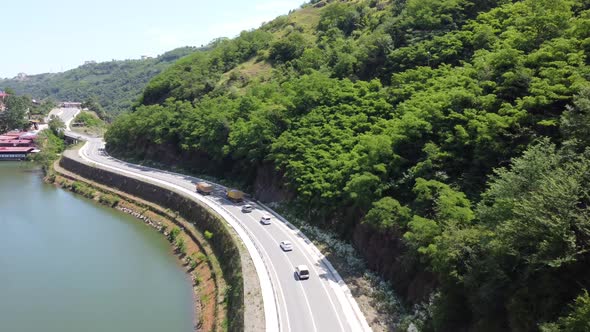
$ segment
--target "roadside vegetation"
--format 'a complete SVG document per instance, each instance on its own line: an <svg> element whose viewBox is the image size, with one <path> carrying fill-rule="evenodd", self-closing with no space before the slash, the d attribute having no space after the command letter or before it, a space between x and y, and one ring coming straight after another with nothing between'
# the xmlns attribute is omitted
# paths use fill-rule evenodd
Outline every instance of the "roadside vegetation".
<svg viewBox="0 0 590 332"><path fill-rule="evenodd" d="M30 96L24 95L16 95L14 91L10 89L6 89L5 92L9 94L9 95L4 102L5 110L0 112L0 134L12 130L22 130L27 129L30 125L30 120L41 120L48 114L51 109L55 107L55 103L52 99L47 99L43 101L34 103Z"/></svg>
<svg viewBox="0 0 590 332"><path fill-rule="evenodd" d="M301 222L327 231L352 244L370 269L389 282L400 298L401 308L420 308L410 321L397 320L398 327L412 324L421 331L585 331L589 329L590 247L590 158L590 3L586 1L551 0L500 1L446 0L418 0L396 1L361 0L332 2L314 1L253 31L245 31L233 40L221 39L212 42L209 51L192 53L149 81L134 112L120 116L106 133L107 149L118 156L156 160L213 176L245 179L257 195L261 183L272 183L272 191L291 198L287 203Z"/></svg>
<svg viewBox="0 0 590 332"><path fill-rule="evenodd" d="M51 175L53 163L57 160L65 149L65 143L63 139L63 133L65 129L65 123L58 117L52 116L48 123L49 129L40 131L37 135L36 142L37 146L41 151L37 153L31 154L31 159L41 165L46 175Z"/></svg>
<svg viewBox="0 0 590 332"><path fill-rule="evenodd" d="M106 130L106 125L104 121L94 112L88 111L81 111L73 120L70 126L72 131L88 135L93 136L99 137L103 135Z"/></svg>

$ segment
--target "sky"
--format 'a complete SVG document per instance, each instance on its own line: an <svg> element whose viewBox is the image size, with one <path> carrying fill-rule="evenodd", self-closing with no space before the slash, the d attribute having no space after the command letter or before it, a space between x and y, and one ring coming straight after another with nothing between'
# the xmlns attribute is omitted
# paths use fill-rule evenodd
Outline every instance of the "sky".
<svg viewBox="0 0 590 332"><path fill-rule="evenodd" d="M234 37L242 31L257 28L263 23L299 7L305 0L99 0L19 0L2 2L0 25L3 29L0 51L0 78L13 77L22 72L29 75L50 72L59 72L74 68L90 60L99 62L112 60L137 59L144 55L155 56L181 46L201 46L218 37Z"/></svg>

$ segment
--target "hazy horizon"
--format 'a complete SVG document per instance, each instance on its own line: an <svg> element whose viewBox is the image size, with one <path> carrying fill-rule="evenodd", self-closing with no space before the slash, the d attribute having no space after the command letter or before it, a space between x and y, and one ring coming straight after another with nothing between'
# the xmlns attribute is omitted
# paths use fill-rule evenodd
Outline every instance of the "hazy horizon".
<svg viewBox="0 0 590 332"><path fill-rule="evenodd" d="M131 0L125 2L106 0L99 3L82 3L72 0L57 0L50 3L40 3L34 0L24 0L7 6L10 14L3 18L5 25L14 28L10 34L4 35L5 51L0 54L0 78L11 78L22 72L28 75L62 72L78 67L88 61L105 62L113 60L140 59L143 55L154 57L179 47L190 46L200 47L219 37L234 37L242 31L257 28L262 24L299 7L305 0L254 0L246 3L235 0L224 0L213 2L181 0L169 0L164 7L154 1Z"/></svg>

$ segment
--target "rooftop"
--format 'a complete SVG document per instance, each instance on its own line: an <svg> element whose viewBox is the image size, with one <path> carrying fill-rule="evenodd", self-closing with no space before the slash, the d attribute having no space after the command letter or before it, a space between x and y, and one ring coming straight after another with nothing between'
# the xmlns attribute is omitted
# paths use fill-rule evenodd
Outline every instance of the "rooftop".
<svg viewBox="0 0 590 332"><path fill-rule="evenodd" d="M24 139L13 139L12 137L8 139L3 139L2 137L4 136L0 136L0 143L11 144L28 144L32 143L32 140Z"/></svg>
<svg viewBox="0 0 590 332"><path fill-rule="evenodd" d="M22 135L26 133L24 132L9 132L4 134L1 136L17 137L21 136Z"/></svg>
<svg viewBox="0 0 590 332"><path fill-rule="evenodd" d="M26 153L31 152L36 149L33 147L0 147L0 153Z"/></svg>

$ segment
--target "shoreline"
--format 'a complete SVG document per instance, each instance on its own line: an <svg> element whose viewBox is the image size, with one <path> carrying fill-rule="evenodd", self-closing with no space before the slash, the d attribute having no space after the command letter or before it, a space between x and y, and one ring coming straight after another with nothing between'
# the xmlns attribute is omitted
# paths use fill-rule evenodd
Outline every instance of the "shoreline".
<svg viewBox="0 0 590 332"><path fill-rule="evenodd" d="M196 277L187 268L188 264L184 261L178 253L175 246L169 240L169 248L172 250L171 253L177 261L179 268L183 269L186 280L191 284L192 292L191 297L193 301L193 316L192 323L195 331L201 331L199 328L199 319L202 315L199 299L197 296L199 292L195 284ZM169 235L167 233L162 231L162 226L161 222L155 223L148 217L140 213L133 209L127 207L115 206L114 209L131 216L139 220L149 227L165 236ZM67 189L62 187L62 189L67 190Z"/></svg>
<svg viewBox="0 0 590 332"><path fill-rule="evenodd" d="M44 178L45 182L91 199L100 204L105 205L132 216L166 237L174 255L186 273L187 280L191 283L193 303L193 331L222 331L226 320L227 309L224 303L220 298L223 289L227 287L219 264L204 236L176 213L157 205L97 183L65 170L59 166L59 161L55 161L52 168Z"/></svg>

